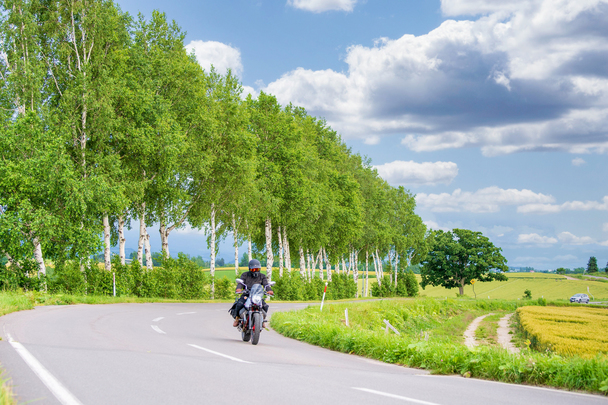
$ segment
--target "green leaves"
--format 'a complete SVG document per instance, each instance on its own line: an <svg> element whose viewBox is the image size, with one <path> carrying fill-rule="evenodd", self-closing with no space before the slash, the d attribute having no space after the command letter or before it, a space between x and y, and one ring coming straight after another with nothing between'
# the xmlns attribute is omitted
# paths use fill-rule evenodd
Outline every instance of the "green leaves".
<svg viewBox="0 0 608 405"><path fill-rule="evenodd" d="M506 281L506 276L501 273L508 270L505 259L501 253L501 249L494 246L488 239L479 232L461 229L455 229L451 232L435 231L431 237L430 250L423 262L422 277L422 283L423 289L426 285L441 286L448 288L459 287L460 294L463 294L463 287L474 279L481 281L489 281L493 280ZM489 270L496 270L501 272L492 272Z"/></svg>

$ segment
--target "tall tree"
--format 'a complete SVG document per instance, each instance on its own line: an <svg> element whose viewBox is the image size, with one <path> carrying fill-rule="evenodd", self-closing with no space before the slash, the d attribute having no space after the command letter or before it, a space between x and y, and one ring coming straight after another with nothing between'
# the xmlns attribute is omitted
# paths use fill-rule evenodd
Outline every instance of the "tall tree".
<svg viewBox="0 0 608 405"><path fill-rule="evenodd" d="M474 279L481 282L497 280L498 281L506 281L507 277L501 273L507 271L506 259L502 256L500 248L495 247L489 239L478 232L462 229L455 229L451 232L435 231L431 237L429 252L424 260L421 273L423 289L428 285L450 288L458 287L460 296L464 294L464 286L468 284ZM496 269L501 272L491 272Z"/></svg>

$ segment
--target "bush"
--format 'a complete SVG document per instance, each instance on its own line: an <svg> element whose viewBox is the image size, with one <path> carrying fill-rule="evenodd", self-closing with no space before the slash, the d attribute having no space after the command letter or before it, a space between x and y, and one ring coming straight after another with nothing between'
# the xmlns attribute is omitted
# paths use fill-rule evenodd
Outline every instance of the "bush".
<svg viewBox="0 0 608 405"><path fill-rule="evenodd" d="M224 277L215 280L215 290L214 299L227 299L234 298L235 284L231 280L224 276Z"/></svg>
<svg viewBox="0 0 608 405"><path fill-rule="evenodd" d="M27 291L33 290L37 291L43 288L46 281L45 275L39 274L38 271L38 266L34 260L24 260L20 263L21 267L0 265L0 289L6 291L14 291L20 289Z"/></svg>

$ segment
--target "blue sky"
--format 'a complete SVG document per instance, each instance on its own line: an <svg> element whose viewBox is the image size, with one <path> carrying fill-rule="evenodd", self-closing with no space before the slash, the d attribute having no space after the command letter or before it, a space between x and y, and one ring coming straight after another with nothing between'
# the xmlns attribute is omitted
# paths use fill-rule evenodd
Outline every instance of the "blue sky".
<svg viewBox="0 0 608 405"><path fill-rule="evenodd" d="M418 214L433 229L465 228L481 231L500 247L511 266L532 266L538 269L585 266L590 256L596 256L602 268L608 261L608 48L608 0L441 0L383 0L179 1L119 0L122 10L149 16L154 8L163 11L187 32L186 43L205 69L212 64L221 71L231 67L239 76L246 91L254 95L261 90L274 94L283 103L293 102L306 108L313 115L326 118L354 151L370 157L380 173L391 185L403 185L417 195ZM171 250L209 256L204 235L190 229L170 235ZM228 243L220 247L220 256L228 260L234 256ZM156 229L150 229L153 250L161 250ZM128 247L136 247L136 229L128 234Z"/></svg>

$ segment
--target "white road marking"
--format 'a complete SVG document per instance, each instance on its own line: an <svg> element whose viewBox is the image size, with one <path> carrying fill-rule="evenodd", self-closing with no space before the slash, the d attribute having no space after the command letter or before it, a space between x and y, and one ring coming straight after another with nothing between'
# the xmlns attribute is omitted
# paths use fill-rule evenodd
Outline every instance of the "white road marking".
<svg viewBox="0 0 608 405"><path fill-rule="evenodd" d="M410 402L423 405L438 405L438 404L407 397L397 395L379 391L374 390L365 388L351 387L352 388L356 390L358 390L370 393L401 400Z"/></svg>
<svg viewBox="0 0 608 405"><path fill-rule="evenodd" d="M254 363L240 359L224 354L205 348L192 344L187 344L190 346L210 353L213 354L235 361L250 364L254 364Z"/></svg>
<svg viewBox="0 0 608 405"><path fill-rule="evenodd" d="M161 334L165 334L167 333L163 331L156 325L151 325L151 328L157 332Z"/></svg>
<svg viewBox="0 0 608 405"><path fill-rule="evenodd" d="M156 318L151 321L156 322L157 322L165 318L163 317L160 317Z"/></svg>
<svg viewBox="0 0 608 405"><path fill-rule="evenodd" d="M8 340L11 345L26 363L52 393L62 405L82 405L82 403L58 380L21 344L13 340L11 336L7 333Z"/></svg>
<svg viewBox="0 0 608 405"><path fill-rule="evenodd" d="M194 314L197 312L184 312L182 313L177 313L177 315L185 315L190 314Z"/></svg>

